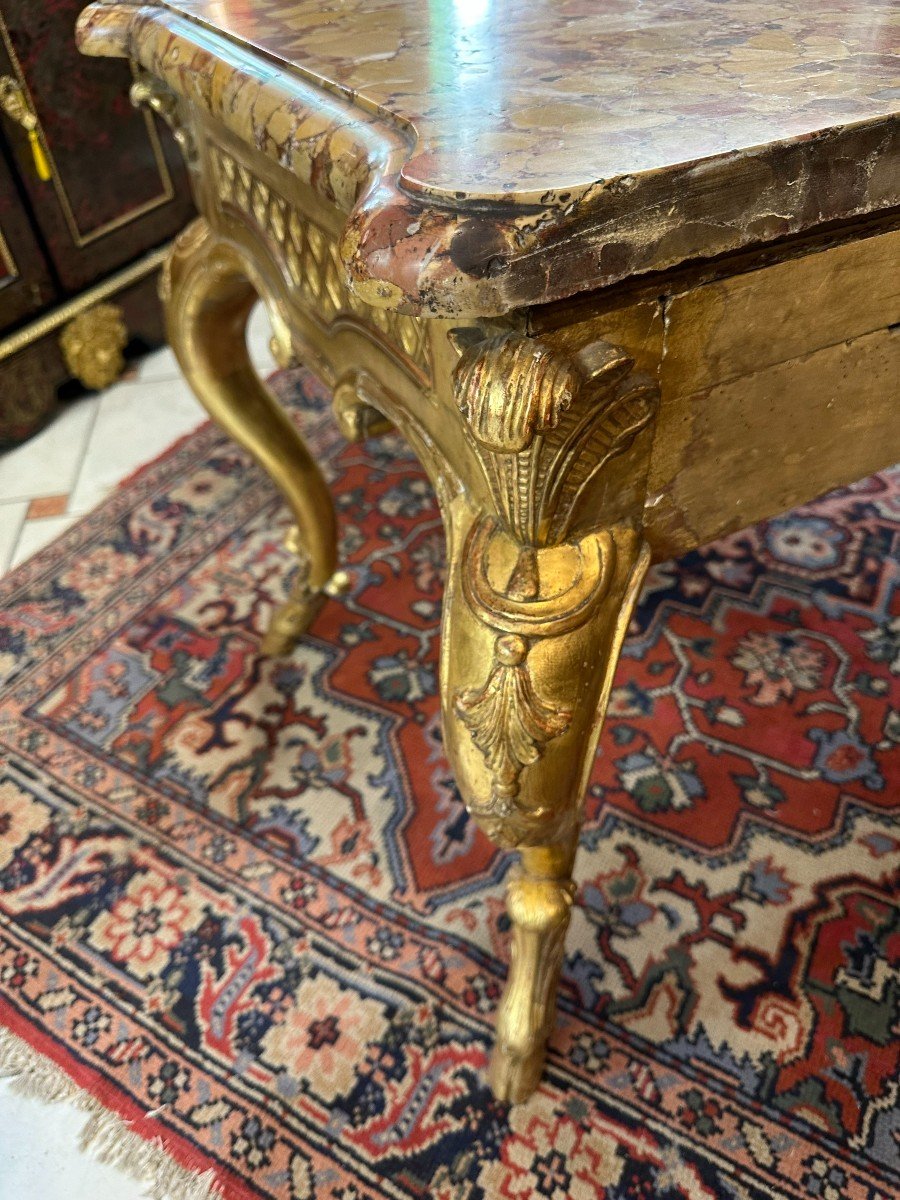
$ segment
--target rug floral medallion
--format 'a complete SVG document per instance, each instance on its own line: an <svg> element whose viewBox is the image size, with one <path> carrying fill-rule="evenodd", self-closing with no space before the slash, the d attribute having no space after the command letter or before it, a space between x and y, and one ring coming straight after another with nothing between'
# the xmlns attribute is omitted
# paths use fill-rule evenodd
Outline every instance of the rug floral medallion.
<svg viewBox="0 0 900 1200"><path fill-rule="evenodd" d="M346 448L333 428L321 386L297 372L277 381L330 473L353 583L349 596L325 606L300 650L282 661L259 655L260 634L290 580L286 510L246 455L209 426L187 439L0 586L0 1020L186 1166L214 1170L226 1197L292 1200L806 1200L891 1200L900 1190L900 916L897 904L900 843L900 470L889 471L651 571L617 677L603 748L593 775L577 873L580 885L545 1080L533 1100L512 1110L493 1101L484 1076L509 950L502 889L513 858L496 852L466 818L442 752L436 681L444 541L432 491L397 437Z"/></svg>

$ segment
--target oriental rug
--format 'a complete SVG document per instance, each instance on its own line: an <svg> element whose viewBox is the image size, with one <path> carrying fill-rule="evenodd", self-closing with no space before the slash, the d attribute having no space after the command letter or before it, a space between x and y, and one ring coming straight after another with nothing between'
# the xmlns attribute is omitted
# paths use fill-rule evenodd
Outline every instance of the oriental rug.
<svg viewBox="0 0 900 1200"><path fill-rule="evenodd" d="M290 581L286 510L248 457L209 425L189 437L0 585L0 1023L128 1126L193 1171L209 1171L226 1197L283 1200L888 1200L900 1190L898 1082L900 705L900 470L894 469L651 571L625 651L589 794L560 1008L543 1084L532 1101L511 1110L492 1100L484 1076L508 954L502 885L511 865L466 819L442 752L435 679L444 546L433 494L406 448L393 436L349 448L338 439L321 385L299 372L277 379L332 482L353 587L340 602L329 602L291 659L262 658L259 634Z"/></svg>

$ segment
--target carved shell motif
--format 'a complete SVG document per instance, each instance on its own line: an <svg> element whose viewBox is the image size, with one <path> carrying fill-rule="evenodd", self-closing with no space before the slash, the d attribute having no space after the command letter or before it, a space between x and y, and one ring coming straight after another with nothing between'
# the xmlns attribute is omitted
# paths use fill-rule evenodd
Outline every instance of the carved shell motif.
<svg viewBox="0 0 900 1200"><path fill-rule="evenodd" d="M496 835L519 802L521 774L541 757L548 742L564 735L572 723L573 710L539 694L527 660L534 640L565 634L585 621L606 593L615 559L614 544L603 530L588 532L575 544L579 567L567 591L544 588L539 559L566 540L584 490L613 456L624 451L653 416L658 394L655 382L632 376L633 361L623 350L599 340L571 356L520 336L508 333L464 348L454 376L456 400L491 489L497 515L519 549L514 566L503 585L492 580L487 566L490 543L502 534L500 524L484 513L475 522L466 544L463 586L468 603L483 623L498 632L487 677L480 686L457 691L454 708L486 762L491 792L469 807ZM532 824L543 814L529 809Z"/></svg>
<svg viewBox="0 0 900 1200"><path fill-rule="evenodd" d="M570 357L530 339L509 333L468 347L463 353L455 371L456 398L491 487L497 509L516 540L527 546L553 545L565 540L582 493L611 457L625 450L639 431L651 420L657 399L656 383L632 376L633 360L619 348L599 340Z"/></svg>

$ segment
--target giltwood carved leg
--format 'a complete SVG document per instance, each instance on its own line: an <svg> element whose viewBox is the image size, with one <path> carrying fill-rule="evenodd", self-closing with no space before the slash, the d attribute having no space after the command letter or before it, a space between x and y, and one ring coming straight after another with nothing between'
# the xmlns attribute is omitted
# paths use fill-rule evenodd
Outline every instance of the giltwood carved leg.
<svg viewBox="0 0 900 1200"><path fill-rule="evenodd" d="M507 910L513 927L509 977L497 1016L495 1045L491 1066L491 1086L498 1099L512 1103L526 1099L538 1084L543 1065L545 1045L553 1029L556 993L575 888L571 878L578 836L574 834L555 846L522 848L520 870L512 877L507 890Z"/></svg>
<svg viewBox="0 0 900 1200"><path fill-rule="evenodd" d="M296 428L255 373L250 362L245 341L246 322L258 294L247 277L243 263L228 242L218 239L203 218L196 220L176 240L161 284L169 338L187 380L212 419L251 454L283 493L296 522L286 542L299 559L299 569L290 596L273 617L261 647L266 654L288 653L309 624L327 594L340 588L341 580L337 574L336 522L331 497L323 478Z"/></svg>
<svg viewBox="0 0 900 1200"><path fill-rule="evenodd" d="M448 516L450 561L442 644L442 698L446 744L466 806L495 842L522 850L521 869L509 885L508 904L513 930L510 974L499 1012L491 1079L497 1097L510 1103L524 1100L537 1085L555 1013L555 997L574 889L571 876L586 786L620 648L649 558L636 523L622 508L640 510L649 439L638 437L655 415L656 386L631 374L632 361L615 348L598 342L573 357L550 351L527 339L508 334L465 350L455 373L456 397L471 445L485 472L490 502L476 505L463 495L451 503ZM614 456L630 484L609 491L601 477Z"/></svg>

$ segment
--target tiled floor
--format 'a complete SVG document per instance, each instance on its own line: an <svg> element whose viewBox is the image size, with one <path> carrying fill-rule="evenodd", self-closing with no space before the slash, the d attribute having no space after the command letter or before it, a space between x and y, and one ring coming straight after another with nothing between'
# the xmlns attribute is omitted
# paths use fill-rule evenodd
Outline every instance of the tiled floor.
<svg viewBox="0 0 900 1200"><path fill-rule="evenodd" d="M4 1200L93 1200L140 1200L149 1193L133 1180L115 1168L101 1163L79 1150L79 1139L86 1117L74 1105L58 1103L50 1105L17 1096L5 1081L0 1080L0 1197Z"/></svg>
<svg viewBox="0 0 900 1200"><path fill-rule="evenodd" d="M19 447L0 455L0 576L63 532L71 523L97 505L120 482L206 418L181 376L172 352L165 348L136 363L121 381L103 393L87 395L64 405L56 419L43 431ZM249 344L254 362L264 374L275 368L268 347L270 332L265 313L259 308L250 323Z"/></svg>
<svg viewBox="0 0 900 1200"><path fill-rule="evenodd" d="M124 379L103 393L89 395L65 405L51 425L21 446L0 456L0 576L40 549L98 503L119 483L206 418L181 378L172 352L165 348L136 363ZM150 1193L116 1169L98 1163L78 1149L78 1139L86 1117L70 1104L47 1105L19 1097L0 1079L0 1200L138 1200ZM250 354L260 373L267 374L275 367L268 348L270 329L263 310L256 310L251 321L249 337Z"/></svg>

